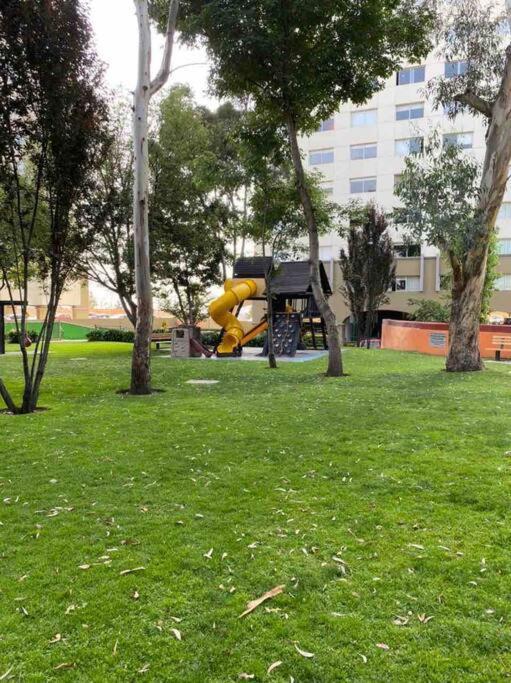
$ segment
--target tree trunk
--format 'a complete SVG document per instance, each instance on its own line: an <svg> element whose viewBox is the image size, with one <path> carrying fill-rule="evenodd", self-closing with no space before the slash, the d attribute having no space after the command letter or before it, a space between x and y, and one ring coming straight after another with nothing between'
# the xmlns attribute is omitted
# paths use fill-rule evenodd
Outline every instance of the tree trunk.
<svg viewBox="0 0 511 683"><path fill-rule="evenodd" d="M312 291L315 300L321 315L325 321L327 331L329 351L329 358L326 376L337 377L342 376L343 371L340 336L335 316L322 289L320 273L319 244L319 237L313 204L306 183L302 160L298 142L295 122L292 115L288 113L287 122L287 127L292 159L295 172L297 185L308 228L309 238L309 257Z"/></svg>
<svg viewBox="0 0 511 683"><path fill-rule="evenodd" d="M266 285L267 307L268 329L267 333L268 335L268 363L270 369L277 369L277 363L275 355L274 337L273 314L273 297L271 289L271 274L266 276Z"/></svg>
<svg viewBox="0 0 511 683"><path fill-rule="evenodd" d="M498 95L492 106L486 138L486 151L483 169L479 202L478 206L481 224L473 245L458 268L453 267L453 296L450 329L449 350L445 368L450 372L479 371L484 367L480 357L479 344L479 329L482 299L490 239L495 229L496 219L503 200L508 178L511 159L511 44L506 50L506 61L502 80Z"/></svg>
<svg viewBox="0 0 511 683"><path fill-rule="evenodd" d="M454 372L481 371L484 367L480 356L479 333L482 293L484 282L484 267L479 275L464 278L461 269L453 267L452 305L449 329L449 349L446 364L446 371Z"/></svg>
<svg viewBox="0 0 511 683"><path fill-rule="evenodd" d="M171 0L168 21L165 46L161 67L155 79L151 81L151 39L148 4L148 0L135 0L139 35L138 64L138 76L134 99L133 130L134 158L134 213L133 224L137 315L132 360L131 387L130 392L137 395L146 395L151 393L150 349L153 319L153 305L151 281L148 215L149 178L148 141L148 114L150 99L166 82L170 73L170 66L175 28L179 4L178 0Z"/></svg>

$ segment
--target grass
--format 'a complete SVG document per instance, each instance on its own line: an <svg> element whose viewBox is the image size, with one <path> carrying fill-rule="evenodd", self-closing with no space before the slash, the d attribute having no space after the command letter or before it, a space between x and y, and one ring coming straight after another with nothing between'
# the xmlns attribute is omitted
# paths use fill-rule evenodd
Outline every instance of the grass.
<svg viewBox="0 0 511 683"><path fill-rule="evenodd" d="M75 340L81 340L85 341L87 333L91 331L91 327L85 327L78 324L70 323L65 323L57 321L55 324L52 339ZM40 332L42 326L41 322L29 322L27 324L27 330ZM12 330L16 330L16 323L6 323L5 328L7 333Z"/></svg>
<svg viewBox="0 0 511 683"><path fill-rule="evenodd" d="M51 410L28 417L0 416L2 458L0 484L0 674L21 681L155 681L225 683L247 672L257 681L295 682L384 681L501 681L511 676L510 485L510 366L489 364L487 372L463 376L443 374L441 359L405 354L350 349L345 355L349 377L330 381L320 375L324 362L284 365L274 374L258 363L154 360L155 385L167 392L142 399L115 394L128 383L129 348L119 344L55 344L41 402ZM239 620L247 601L282 583L285 592ZM12 383L17 375L17 357L0 358L0 374ZM218 379L216 386L186 385L193 378ZM283 663L267 675L267 668L277 660ZM315 655L303 658L294 645ZM146 568L121 576L125 569Z"/></svg>

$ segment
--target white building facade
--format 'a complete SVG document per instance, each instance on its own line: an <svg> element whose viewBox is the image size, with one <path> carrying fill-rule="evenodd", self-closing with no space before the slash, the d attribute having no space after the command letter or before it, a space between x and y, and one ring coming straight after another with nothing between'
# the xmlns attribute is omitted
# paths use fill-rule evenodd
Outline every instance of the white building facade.
<svg viewBox="0 0 511 683"><path fill-rule="evenodd" d="M444 137L444 144L457 143L482 162L485 151L485 122L483 118L460 114L452 121L442 109L435 109L424 93L427 82L438 76L453 76L466 68L463 62L445 63L432 54L423 63L405 68L389 78L382 90L362 106L345 105L315 133L302 141L306 168L322 173L322 185L331 199L342 205L356 199L364 203L371 201L388 211L399 204L393 190L404 167L404 157L411 153L420 152L425 141L435 129ZM384 309L398 313L411 313L409 299L434 298L440 295L440 275L447 270L437 250L427 245L404 246L402 235L393 231L391 235L397 247L397 276L395 289ZM511 193L508 189L499 218L500 277L492 305L496 311L511 312ZM321 236L320 253L334 286L333 306L339 319L346 320L349 312L339 292L340 272L338 265L339 253L345 242L338 234Z"/></svg>

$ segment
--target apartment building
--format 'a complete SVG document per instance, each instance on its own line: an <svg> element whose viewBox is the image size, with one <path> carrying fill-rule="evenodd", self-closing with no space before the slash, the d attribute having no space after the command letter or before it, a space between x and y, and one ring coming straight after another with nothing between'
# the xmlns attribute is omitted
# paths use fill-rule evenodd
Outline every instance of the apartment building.
<svg viewBox="0 0 511 683"><path fill-rule="evenodd" d="M482 118L462 114L452 121L442 109L435 110L423 91L428 80L440 75L449 77L462 72L466 65L462 62L444 63L433 54L421 64L404 68L387 81L384 88L363 106L344 105L331 119L324 121L317 132L301 141L308 169L322 173L322 184L326 193L339 204L345 204L351 200L371 201L388 211L399 204L393 191L404 166L404 157L422 150L424 140L435 129L444 137L444 144L456 143L479 160L483 161L485 146L485 126ZM440 297L441 276L449 270L436 249L426 244L406 245L400 232L393 229L391 235L396 246L397 274L395 285L389 295L389 303L382 307L386 317L399 317L410 312L409 299L434 299ZM500 275L492 304L494 312L511 313L511 190L507 191L499 218ZM334 291L333 307L339 320L348 322L349 311L339 291L341 276L338 262L343 240L337 233L321 236L320 255L330 276Z"/></svg>

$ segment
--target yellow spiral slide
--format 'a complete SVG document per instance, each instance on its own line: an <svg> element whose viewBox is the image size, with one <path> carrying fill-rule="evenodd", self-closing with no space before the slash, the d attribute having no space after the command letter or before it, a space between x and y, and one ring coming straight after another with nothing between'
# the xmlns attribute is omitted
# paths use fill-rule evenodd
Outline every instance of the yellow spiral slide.
<svg viewBox="0 0 511 683"><path fill-rule="evenodd" d="M224 293L210 304L209 309L209 313L212 319L224 329L224 334L221 342L217 349L217 355L233 355L238 348L242 347L247 335L242 324L231 311L238 305L244 301L261 294L264 289L264 284L259 284L256 280L250 279L244 280L227 280L224 284Z"/></svg>

